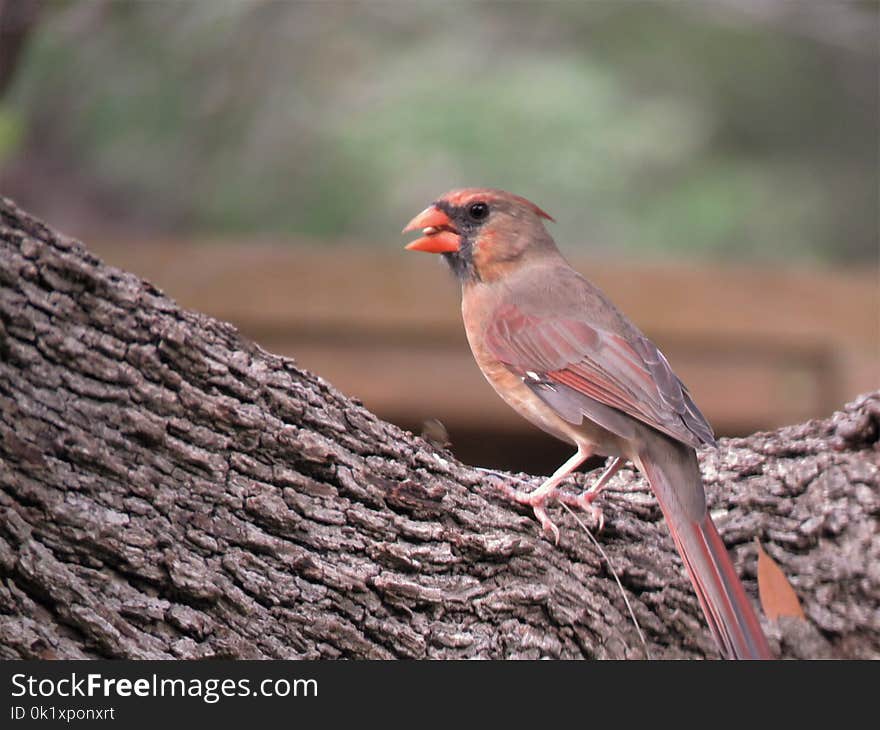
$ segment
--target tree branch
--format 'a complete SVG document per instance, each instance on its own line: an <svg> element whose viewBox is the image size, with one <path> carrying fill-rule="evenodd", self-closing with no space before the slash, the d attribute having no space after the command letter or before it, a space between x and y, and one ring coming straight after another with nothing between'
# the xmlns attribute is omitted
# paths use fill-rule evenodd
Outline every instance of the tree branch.
<svg viewBox="0 0 880 730"><path fill-rule="evenodd" d="M608 565L569 514L556 512L563 538L557 548L542 537L532 516L499 498L496 478L457 462L451 455L379 419L321 379L241 338L232 326L180 308L149 283L103 264L86 250L0 198L0 635L0 658L129 657L133 658L270 657L643 657L645 652ZM755 595L755 536L789 576L803 603L809 622L765 623L772 643L783 656L880 657L880 567L878 447L880 396L875 392L827 419L723 443L700 454L710 503L748 589ZM602 498L607 524L599 539L619 575L654 657L717 657L717 653L653 497L634 471L623 470Z"/></svg>

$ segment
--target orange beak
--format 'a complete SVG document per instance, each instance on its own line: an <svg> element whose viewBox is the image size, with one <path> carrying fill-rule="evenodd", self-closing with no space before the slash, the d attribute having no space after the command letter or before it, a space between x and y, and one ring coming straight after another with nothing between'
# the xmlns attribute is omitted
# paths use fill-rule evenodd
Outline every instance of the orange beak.
<svg viewBox="0 0 880 730"><path fill-rule="evenodd" d="M460 237L447 214L437 207L432 205L413 218L401 232L406 233L421 228L424 235L404 247L408 250L420 251L432 253L446 253L458 251L460 247Z"/></svg>

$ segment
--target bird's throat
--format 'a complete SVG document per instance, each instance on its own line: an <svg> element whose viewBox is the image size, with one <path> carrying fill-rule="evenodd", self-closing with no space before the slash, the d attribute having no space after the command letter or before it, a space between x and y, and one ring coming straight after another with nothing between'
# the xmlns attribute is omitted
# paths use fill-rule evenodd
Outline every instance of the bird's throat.
<svg viewBox="0 0 880 730"><path fill-rule="evenodd" d="M463 236L459 251L441 254L453 273L462 284L472 283L480 280L479 276L474 266L471 242Z"/></svg>

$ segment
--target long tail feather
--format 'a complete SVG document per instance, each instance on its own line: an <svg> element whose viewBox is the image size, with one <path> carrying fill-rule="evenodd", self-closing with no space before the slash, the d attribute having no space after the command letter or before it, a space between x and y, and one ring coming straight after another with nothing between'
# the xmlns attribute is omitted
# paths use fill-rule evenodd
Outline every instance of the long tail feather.
<svg viewBox="0 0 880 730"><path fill-rule="evenodd" d="M692 449L657 434L638 454L637 465L646 476L658 500L676 546L683 560L710 628L725 657L739 659L771 659L772 655L756 615L732 564L726 549L706 508L705 495L695 454Z"/></svg>

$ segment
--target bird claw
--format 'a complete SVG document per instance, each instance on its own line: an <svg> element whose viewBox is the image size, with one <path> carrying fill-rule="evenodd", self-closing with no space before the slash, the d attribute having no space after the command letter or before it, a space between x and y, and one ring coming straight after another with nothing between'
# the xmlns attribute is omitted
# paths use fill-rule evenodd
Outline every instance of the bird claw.
<svg viewBox="0 0 880 730"><path fill-rule="evenodd" d="M542 502L537 505L533 505L533 511L535 516L540 522L543 532L550 533L553 537L554 545L558 546L560 537L560 530L550 519Z"/></svg>
<svg viewBox="0 0 880 730"><path fill-rule="evenodd" d="M596 526L596 532L602 532L605 523L603 510L599 507L595 506L593 503L598 496L598 492L588 490L577 495L572 495L561 493L557 494L557 499L562 503L574 508L578 508L589 513Z"/></svg>

